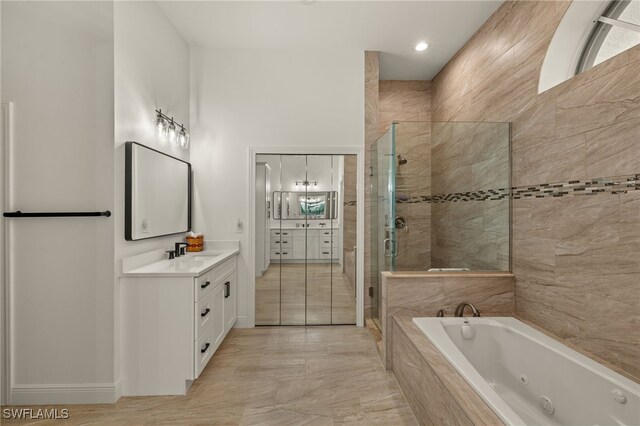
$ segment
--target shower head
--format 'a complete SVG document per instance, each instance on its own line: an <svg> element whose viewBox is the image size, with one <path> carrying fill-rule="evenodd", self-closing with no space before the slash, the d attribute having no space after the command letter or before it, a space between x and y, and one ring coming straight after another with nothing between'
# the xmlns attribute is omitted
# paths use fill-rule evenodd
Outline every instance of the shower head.
<svg viewBox="0 0 640 426"><path fill-rule="evenodd" d="M408 160L401 155L399 154L398 153L397 157L399 165L402 165L407 164Z"/></svg>

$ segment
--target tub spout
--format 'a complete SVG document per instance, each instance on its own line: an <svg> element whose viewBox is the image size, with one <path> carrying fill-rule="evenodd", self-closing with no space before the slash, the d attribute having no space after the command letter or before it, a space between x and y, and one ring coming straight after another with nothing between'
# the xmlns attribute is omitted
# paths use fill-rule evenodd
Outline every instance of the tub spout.
<svg viewBox="0 0 640 426"><path fill-rule="evenodd" d="M479 317L480 315L480 311L472 304L468 302L463 302L458 305L455 311L455 316L458 317L463 317L464 315L464 311L467 306L471 308L474 317Z"/></svg>

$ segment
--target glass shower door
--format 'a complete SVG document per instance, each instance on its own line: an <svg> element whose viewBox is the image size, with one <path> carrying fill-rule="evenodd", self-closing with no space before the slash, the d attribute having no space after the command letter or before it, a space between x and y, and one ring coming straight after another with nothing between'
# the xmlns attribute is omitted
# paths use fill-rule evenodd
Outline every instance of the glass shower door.
<svg viewBox="0 0 640 426"><path fill-rule="evenodd" d="M384 271L394 271L396 267L397 244L395 224L396 170L395 137L396 124L392 124L388 131L376 141L372 149L372 193L372 232L371 239L372 243L371 312L371 316L379 325L381 278L380 273Z"/></svg>

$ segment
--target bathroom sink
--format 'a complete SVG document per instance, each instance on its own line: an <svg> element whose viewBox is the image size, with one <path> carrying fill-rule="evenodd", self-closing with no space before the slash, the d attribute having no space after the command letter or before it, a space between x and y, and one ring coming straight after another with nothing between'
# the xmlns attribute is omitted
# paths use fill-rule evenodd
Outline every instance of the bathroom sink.
<svg viewBox="0 0 640 426"><path fill-rule="evenodd" d="M207 261L215 257L217 257L221 255L223 253L209 253L205 254L197 255L191 258L192 259L195 261Z"/></svg>
<svg viewBox="0 0 640 426"><path fill-rule="evenodd" d="M208 253L204 253L195 255L187 255L187 257L182 258L179 258L179 261L184 262L204 262L209 261L214 258L219 256L223 253L221 252L206 252Z"/></svg>

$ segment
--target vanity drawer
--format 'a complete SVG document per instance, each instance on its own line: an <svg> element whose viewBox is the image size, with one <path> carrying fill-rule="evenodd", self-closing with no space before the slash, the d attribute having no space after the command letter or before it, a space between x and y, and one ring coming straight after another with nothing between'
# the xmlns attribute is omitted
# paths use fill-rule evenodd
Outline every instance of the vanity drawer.
<svg viewBox="0 0 640 426"><path fill-rule="evenodd" d="M270 232L271 239L283 237L291 237L292 233L292 231L290 230L286 230L272 229Z"/></svg>
<svg viewBox="0 0 640 426"><path fill-rule="evenodd" d="M197 378L213 355L216 349L212 322L210 322L199 337L194 343L195 369L195 377Z"/></svg>
<svg viewBox="0 0 640 426"><path fill-rule="evenodd" d="M210 272L208 272L196 278L195 289L195 302L197 302L201 299L207 294L210 293L214 286L214 283Z"/></svg>
<svg viewBox="0 0 640 426"><path fill-rule="evenodd" d="M271 241L271 248L274 249L280 249L280 248L284 249L291 248L292 246L292 241L290 238L284 237L286 238L272 238Z"/></svg>
<svg viewBox="0 0 640 426"><path fill-rule="evenodd" d="M320 238L320 247L323 248L332 248L332 246L335 250L337 247L337 240L330 237L324 237L324 236Z"/></svg>
<svg viewBox="0 0 640 426"><path fill-rule="evenodd" d="M201 299L196 303L195 318L196 329L195 336L196 339L202 335L203 331L207 329L210 325L215 315L214 308L214 300L213 296L214 294L211 290Z"/></svg>
<svg viewBox="0 0 640 426"><path fill-rule="evenodd" d="M329 248L321 248L318 257L318 259L331 259L332 257L332 253L331 249ZM335 249L333 252L334 253L335 253Z"/></svg>
<svg viewBox="0 0 640 426"><path fill-rule="evenodd" d="M293 258L292 253L292 249L272 249L271 252L270 258L275 260L284 259L291 259Z"/></svg>

